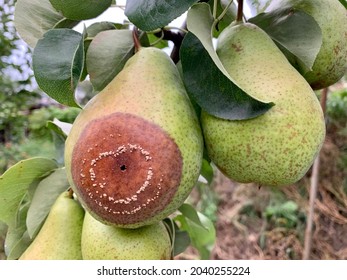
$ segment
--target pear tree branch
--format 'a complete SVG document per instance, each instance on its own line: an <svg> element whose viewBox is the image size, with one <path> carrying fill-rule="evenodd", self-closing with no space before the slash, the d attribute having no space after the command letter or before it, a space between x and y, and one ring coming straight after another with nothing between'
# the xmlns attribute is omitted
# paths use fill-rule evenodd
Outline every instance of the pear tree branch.
<svg viewBox="0 0 347 280"><path fill-rule="evenodd" d="M319 182L320 155L318 154L314 162L312 169L311 182L309 198L309 207L308 214L307 223L305 231L305 237L303 255L303 260L308 260L310 257L312 245L312 234L314 215L314 206L316 199L318 190ZM328 88L324 88L322 92L321 101L321 106L325 116Z"/></svg>
<svg viewBox="0 0 347 280"><path fill-rule="evenodd" d="M166 29L162 29L158 32L154 33L155 36L164 40L168 40L173 42L174 46L171 52L170 58L176 63L179 61L179 51L184 37L186 33L186 32L183 31L187 29L186 22L185 20L181 28L178 28L178 32L173 32L172 30Z"/></svg>
<svg viewBox="0 0 347 280"><path fill-rule="evenodd" d="M135 49L135 53L139 51L142 46L141 45L139 37L138 29L135 26L132 33L132 35Z"/></svg>

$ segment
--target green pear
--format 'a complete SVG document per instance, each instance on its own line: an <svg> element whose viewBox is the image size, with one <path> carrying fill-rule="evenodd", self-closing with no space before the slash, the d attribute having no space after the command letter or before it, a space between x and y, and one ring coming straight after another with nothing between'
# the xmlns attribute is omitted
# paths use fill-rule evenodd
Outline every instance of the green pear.
<svg viewBox="0 0 347 280"><path fill-rule="evenodd" d="M21 256L19 260L82 260L81 245L81 237L84 214L84 210L78 202L72 197L70 192L66 191L59 196L53 205L43 225L35 239Z"/></svg>
<svg viewBox="0 0 347 280"><path fill-rule="evenodd" d="M83 259L88 260L167 260L171 259L171 240L165 225L161 221L151 225L133 229L120 228L110 225L106 225L93 218L89 213L86 213L83 225L81 244Z"/></svg>
<svg viewBox="0 0 347 280"><path fill-rule="evenodd" d="M322 45L312 68L312 71L306 73L302 73L313 89L318 90L329 86L335 83L341 79L347 70L347 9L337 0L289 0L279 1L277 0L272 2L267 11L289 8L305 12L314 18L321 29L322 35Z"/></svg>
<svg viewBox="0 0 347 280"><path fill-rule="evenodd" d="M99 221L121 227L134 228L158 222L172 213L184 202L194 186L199 176L203 151L202 133L198 119L186 92L177 69L167 54L161 50L149 47L141 49L129 59L121 72L99 93L91 99L76 119L66 141L65 160L68 179L82 204Z"/></svg>
<svg viewBox="0 0 347 280"><path fill-rule="evenodd" d="M261 116L252 119L232 121L215 117L203 111L201 118L203 132L209 156L212 160L226 176L238 182L247 183L253 182L261 185L276 186L286 185L296 182L307 172L320 149L325 136L325 124L320 104L313 91L306 81L292 66L267 34L252 23L240 23L223 30L217 42L217 53L223 65L230 75L242 89L255 98L265 102L274 102L275 106Z"/></svg>

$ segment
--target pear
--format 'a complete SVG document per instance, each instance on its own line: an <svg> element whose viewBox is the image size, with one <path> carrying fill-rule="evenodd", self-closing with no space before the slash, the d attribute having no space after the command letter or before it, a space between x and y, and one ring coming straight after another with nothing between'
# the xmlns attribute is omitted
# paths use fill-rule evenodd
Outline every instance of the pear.
<svg viewBox="0 0 347 280"><path fill-rule="evenodd" d="M161 221L151 225L133 229L120 228L102 223L95 219L88 213L86 213L83 225L82 238L81 243L83 259L88 260L167 260L171 259L171 240L165 225Z"/></svg>
<svg viewBox="0 0 347 280"><path fill-rule="evenodd" d="M217 53L223 65L230 75L242 89L255 98L265 102L274 102L275 106L264 114L253 119L241 120L228 120L217 118L203 111L201 117L202 126L208 153L211 159L225 175L234 180L243 183L249 183L253 182L261 185L278 186L291 184L299 180L307 172L320 149L325 136L325 124L320 104L313 91L306 81L292 66L267 34L252 23L239 23L230 26L221 33L217 43Z"/></svg>
<svg viewBox="0 0 347 280"><path fill-rule="evenodd" d="M81 237L84 214L84 210L78 202L72 197L70 192L66 191L59 196L53 205L49 214L38 234L34 240L22 255L21 254L20 260L82 260L81 245Z"/></svg>
<svg viewBox="0 0 347 280"><path fill-rule="evenodd" d="M150 47L141 49L129 59L120 73L99 93L91 99L76 119L66 141L65 160L68 179L82 204L99 221L121 227L134 228L158 222L172 213L184 202L194 186L199 176L203 151L202 133L198 119L186 92L177 69L167 54L161 50Z"/></svg>
<svg viewBox="0 0 347 280"><path fill-rule="evenodd" d="M321 29L322 35L322 46L317 56L311 71L306 73L302 72L302 73L313 89L318 90L329 86L335 83L341 79L347 70L347 9L337 0L322 0L318 1L314 0L291 0L279 1L277 0L272 2L267 11L289 8L305 12L314 18Z"/></svg>

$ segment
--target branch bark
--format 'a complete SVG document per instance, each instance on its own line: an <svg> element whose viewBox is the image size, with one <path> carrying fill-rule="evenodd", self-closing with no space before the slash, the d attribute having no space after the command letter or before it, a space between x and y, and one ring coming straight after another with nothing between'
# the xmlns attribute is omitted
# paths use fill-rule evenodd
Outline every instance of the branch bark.
<svg viewBox="0 0 347 280"><path fill-rule="evenodd" d="M162 39L172 41L174 44L173 48L170 55L171 59L173 60L175 64L179 61L179 51L183 40L185 35L185 33L180 31L176 33L177 32L173 32L170 30L163 30L159 32L154 34L156 36L159 38L163 35ZM186 21L186 19L181 27L183 29L187 29Z"/></svg>
<svg viewBox="0 0 347 280"><path fill-rule="evenodd" d="M243 21L243 2L245 1L241 0L238 0L238 8L236 21L241 22Z"/></svg>
<svg viewBox="0 0 347 280"><path fill-rule="evenodd" d="M309 207L308 214L307 223L305 231L305 237L303 255L303 260L309 260L312 248L312 233L313 229L314 211L314 206L316 199L318 190L319 182L319 176L320 158L320 154L318 154L314 162L312 170L311 181L310 191L309 198ZM328 91L328 88L324 88L322 92L321 101L321 105L324 116L326 109L326 103Z"/></svg>
<svg viewBox="0 0 347 280"><path fill-rule="evenodd" d="M135 26L132 33L133 41L134 41L135 53L139 51L141 47L141 44L139 38L138 30Z"/></svg>

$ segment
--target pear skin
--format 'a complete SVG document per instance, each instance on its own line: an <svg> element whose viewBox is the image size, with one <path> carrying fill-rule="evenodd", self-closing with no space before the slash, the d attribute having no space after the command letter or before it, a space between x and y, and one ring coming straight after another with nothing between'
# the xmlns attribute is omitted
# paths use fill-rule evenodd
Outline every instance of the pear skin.
<svg viewBox="0 0 347 280"><path fill-rule="evenodd" d="M322 45L312 68L312 70L306 73L302 73L313 89L318 90L334 84L340 80L347 71L347 9L337 0L291 0L279 1L277 0L272 2L267 11L280 8L288 7L305 12L314 18L321 29L322 35Z"/></svg>
<svg viewBox="0 0 347 280"><path fill-rule="evenodd" d="M121 227L134 228L158 222L174 212L185 200L194 186L200 173L203 150L202 132L195 112L188 97L176 67L167 54L161 50L154 48L141 48L133 57L128 60L123 70L99 93L86 105L75 121L66 142L65 160L68 179L84 207L99 221Z"/></svg>
<svg viewBox="0 0 347 280"><path fill-rule="evenodd" d="M38 234L34 240L22 255L19 260L82 260L81 245L81 238L84 215L84 210L78 202L72 198L70 192L64 192L58 197Z"/></svg>
<svg viewBox="0 0 347 280"><path fill-rule="evenodd" d="M272 102L276 103L269 111L262 115L252 119L237 121L224 120L202 112L201 121L208 153L212 160L227 177L242 183L256 183L260 185L277 186L288 185L294 183L303 177L312 164L322 145L325 135L325 126L324 119L320 104L315 94L307 82L292 66L267 34L252 23L240 23L224 29L218 39L217 48L217 53L226 70L242 89L255 98L265 102Z"/></svg>
<svg viewBox="0 0 347 280"><path fill-rule="evenodd" d="M144 226L136 229L126 229L104 224L93 218L90 214L86 213L83 226L81 246L82 246L82 251L83 259L88 260L167 260L171 259L171 239L165 226L162 221L148 226Z"/></svg>

